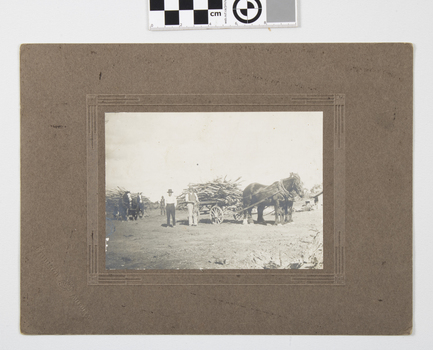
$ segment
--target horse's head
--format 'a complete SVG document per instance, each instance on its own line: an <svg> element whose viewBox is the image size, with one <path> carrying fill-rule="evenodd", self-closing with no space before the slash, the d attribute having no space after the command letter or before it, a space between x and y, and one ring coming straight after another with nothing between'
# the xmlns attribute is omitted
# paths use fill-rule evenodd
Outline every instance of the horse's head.
<svg viewBox="0 0 433 350"><path fill-rule="evenodd" d="M289 192L294 191L295 191L298 196L302 198L304 197L304 191L302 182L299 175L295 173L291 173L289 179L291 182Z"/></svg>
<svg viewBox="0 0 433 350"><path fill-rule="evenodd" d="M130 207L132 202L132 198L130 192L128 191L124 193L120 200L122 207Z"/></svg>
<svg viewBox="0 0 433 350"><path fill-rule="evenodd" d="M128 190L127 193L126 191L123 197L125 202L126 201L131 202L132 200L131 194Z"/></svg>

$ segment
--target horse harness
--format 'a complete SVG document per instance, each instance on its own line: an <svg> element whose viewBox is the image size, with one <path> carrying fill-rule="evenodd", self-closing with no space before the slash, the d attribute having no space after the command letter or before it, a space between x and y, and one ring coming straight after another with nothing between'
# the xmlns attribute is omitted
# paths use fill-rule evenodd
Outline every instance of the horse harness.
<svg viewBox="0 0 433 350"><path fill-rule="evenodd" d="M238 213L242 212L252 207L256 206L266 200L278 194L282 193L285 198L290 198L291 196L290 192L286 190L283 184L282 180L281 180L277 182L277 185L278 191L271 195L263 199L258 202L254 203L254 204L242 209L243 210L238 211Z"/></svg>
<svg viewBox="0 0 433 350"><path fill-rule="evenodd" d="M283 184L283 180L280 180L277 185L280 193L284 193L282 194L286 197L289 197L290 196L290 192L288 192L285 188Z"/></svg>

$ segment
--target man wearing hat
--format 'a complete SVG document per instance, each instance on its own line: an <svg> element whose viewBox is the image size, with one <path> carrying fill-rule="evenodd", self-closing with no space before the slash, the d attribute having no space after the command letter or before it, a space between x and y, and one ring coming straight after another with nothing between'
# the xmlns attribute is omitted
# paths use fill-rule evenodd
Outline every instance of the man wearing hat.
<svg viewBox="0 0 433 350"><path fill-rule="evenodd" d="M188 212L189 218L189 226L197 226L198 224L198 204L199 202L198 197L196 193L194 193L193 189L190 185L188 192L185 198L185 200L187 203Z"/></svg>
<svg viewBox="0 0 433 350"><path fill-rule="evenodd" d="M173 193L172 189L169 189L167 193L168 193L168 197L166 199L166 204L167 222L167 226L170 226L170 216L172 217L173 225L171 226L175 227L176 226L175 213L175 209L177 202L176 203L176 198L172 195Z"/></svg>

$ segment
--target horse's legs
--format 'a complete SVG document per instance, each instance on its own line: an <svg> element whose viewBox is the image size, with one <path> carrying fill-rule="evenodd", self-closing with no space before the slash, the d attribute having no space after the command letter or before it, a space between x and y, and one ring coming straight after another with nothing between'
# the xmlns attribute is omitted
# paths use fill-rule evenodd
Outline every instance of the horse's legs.
<svg viewBox="0 0 433 350"><path fill-rule="evenodd" d="M252 217L252 208L249 208L248 211L248 224L254 224L254 221Z"/></svg>
<svg viewBox="0 0 433 350"><path fill-rule="evenodd" d="M279 222L280 224L284 224L285 216L285 207L281 205L279 209L278 216Z"/></svg>
<svg viewBox="0 0 433 350"><path fill-rule="evenodd" d="M247 210L245 210L242 212L243 216L243 225L247 225L248 223L248 214ZM248 202L244 197L243 203L243 207L246 208L248 206Z"/></svg>
<svg viewBox="0 0 433 350"><path fill-rule="evenodd" d="M250 208L248 209L243 211L244 219L243 218L243 223L244 225L249 224L254 224L251 213L252 212L252 208ZM252 199L250 196L246 196L248 197L244 197L243 202L243 207L246 208L251 205Z"/></svg>
<svg viewBox="0 0 433 350"><path fill-rule="evenodd" d="M264 223L265 221L263 215L264 210L264 206L260 205L257 208L258 215L258 219L257 222L260 223Z"/></svg>
<svg viewBox="0 0 433 350"><path fill-rule="evenodd" d="M282 211L282 215L281 220L283 224L287 223L288 215L288 203L289 202L285 201L284 206L284 210Z"/></svg>
<svg viewBox="0 0 433 350"><path fill-rule="evenodd" d="M278 225L280 222L279 218L280 216L280 212L279 201L277 198L275 201L274 207L275 217L275 221L274 225Z"/></svg>
<svg viewBox="0 0 433 350"><path fill-rule="evenodd" d="M279 204L280 204L279 213L279 222L280 224L284 224L287 222L285 222L287 214L287 201L285 200L281 200Z"/></svg>
<svg viewBox="0 0 433 350"><path fill-rule="evenodd" d="M289 201L286 210L286 223L288 223L293 222L292 218L293 208L293 202L291 201Z"/></svg>

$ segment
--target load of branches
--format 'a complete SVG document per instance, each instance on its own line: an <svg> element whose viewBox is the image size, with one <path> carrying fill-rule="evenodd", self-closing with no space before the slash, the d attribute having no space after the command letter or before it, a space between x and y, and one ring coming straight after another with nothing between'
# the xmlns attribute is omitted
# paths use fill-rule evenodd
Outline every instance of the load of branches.
<svg viewBox="0 0 433 350"><path fill-rule="evenodd" d="M236 209L242 202L242 194L240 177L234 181L228 180L227 177L218 177L212 181L204 183L190 183L177 198L178 208L181 209L186 207L185 197L190 187L192 188L197 195L200 202L209 201L216 201L230 209Z"/></svg>
<svg viewBox="0 0 433 350"><path fill-rule="evenodd" d="M120 200L124 195L127 191L124 187L118 187L114 189L107 189L106 192L106 213L109 214L117 213L119 209L119 204ZM142 200L144 204L145 209L149 208L152 204L150 200L146 197L142 195ZM135 193L131 192L131 196L134 201L139 193Z"/></svg>

